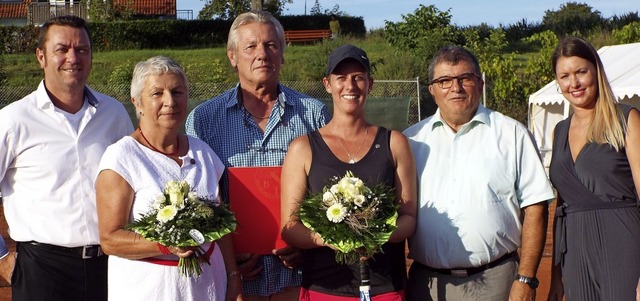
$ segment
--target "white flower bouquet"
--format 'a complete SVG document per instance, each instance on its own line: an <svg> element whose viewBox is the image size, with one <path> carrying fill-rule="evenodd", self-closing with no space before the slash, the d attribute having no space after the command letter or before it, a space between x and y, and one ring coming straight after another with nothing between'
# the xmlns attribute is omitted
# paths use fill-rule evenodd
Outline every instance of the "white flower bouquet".
<svg viewBox="0 0 640 301"><path fill-rule="evenodd" d="M202 273L201 263L209 264L209 259L200 245L206 242L212 242L235 230L236 222L234 215L227 207L216 199L211 199L198 197L195 192L190 192L190 185L183 181L170 181L166 184L164 193L158 195L153 204L151 210L129 225L126 228L135 232L147 239L167 246L186 247L195 247L193 256L186 258L180 258L178 264L181 274L189 277L198 276Z"/></svg>
<svg viewBox="0 0 640 301"><path fill-rule="evenodd" d="M354 176L349 170L343 178L334 177L331 184L325 187L322 193L312 194L302 201L297 213L302 223L308 228L322 237L325 242L336 248L336 262L343 264L355 264L363 257L370 257L381 250L381 246L388 241L391 234L396 228L397 213L398 205L392 188L382 185L371 188L367 187L362 180Z"/></svg>

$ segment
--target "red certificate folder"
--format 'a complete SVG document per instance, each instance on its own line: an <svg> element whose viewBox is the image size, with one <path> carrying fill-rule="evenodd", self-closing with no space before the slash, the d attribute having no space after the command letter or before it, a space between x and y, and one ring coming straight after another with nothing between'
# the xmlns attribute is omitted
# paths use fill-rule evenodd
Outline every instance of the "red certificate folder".
<svg viewBox="0 0 640 301"><path fill-rule="evenodd" d="M228 167L229 181L229 200L230 208L235 214L237 222L236 230L232 237L235 253L271 254L273 249L281 248L287 245L281 238L280 209L280 182L281 166L270 166L266 167Z"/></svg>

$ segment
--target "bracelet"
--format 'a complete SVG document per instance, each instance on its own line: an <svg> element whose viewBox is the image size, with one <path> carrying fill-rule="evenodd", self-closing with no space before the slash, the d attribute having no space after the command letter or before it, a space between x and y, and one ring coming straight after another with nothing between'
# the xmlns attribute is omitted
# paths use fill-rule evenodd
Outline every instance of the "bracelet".
<svg viewBox="0 0 640 301"><path fill-rule="evenodd" d="M160 252L164 255L170 255L171 253L167 247L166 246L159 243L156 243L156 245Z"/></svg>
<svg viewBox="0 0 640 301"><path fill-rule="evenodd" d="M231 272L226 276L229 277L234 277L239 276L242 280L242 275L240 271L236 270Z"/></svg>

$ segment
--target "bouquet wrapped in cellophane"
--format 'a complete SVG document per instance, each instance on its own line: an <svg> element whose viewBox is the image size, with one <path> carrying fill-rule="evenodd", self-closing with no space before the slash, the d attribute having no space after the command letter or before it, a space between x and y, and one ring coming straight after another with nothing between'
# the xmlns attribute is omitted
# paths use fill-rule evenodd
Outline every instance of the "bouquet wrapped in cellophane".
<svg viewBox="0 0 640 301"><path fill-rule="evenodd" d="M235 230L236 222L234 215L225 204L221 204L217 199L210 199L197 196L195 192L190 192L190 187L188 183L183 181L170 181L166 183L165 192L157 196L150 210L132 223L127 225L126 229L134 231L148 240L156 242L166 246L187 247L195 247L193 256L179 259L178 266L182 275L189 277L198 276L202 273L201 263L209 264L209 259L201 245L207 242L212 242Z"/></svg>
<svg viewBox="0 0 640 301"><path fill-rule="evenodd" d="M387 186L379 185L372 188L367 187L362 180L354 176L349 170L343 178L333 177L329 185L323 188L323 192L310 195L302 201L297 213L302 223L308 228L322 237L325 242L336 248L336 262L343 264L354 264L359 262L361 257L370 257L381 250L381 246L388 240L392 232L396 229L397 212L398 206L393 189Z"/></svg>

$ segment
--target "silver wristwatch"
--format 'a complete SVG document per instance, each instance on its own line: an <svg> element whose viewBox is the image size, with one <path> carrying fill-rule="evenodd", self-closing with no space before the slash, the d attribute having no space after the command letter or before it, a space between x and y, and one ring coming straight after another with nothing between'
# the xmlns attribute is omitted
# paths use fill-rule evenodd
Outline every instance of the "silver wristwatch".
<svg viewBox="0 0 640 301"><path fill-rule="evenodd" d="M536 289L539 285L539 280L535 277L528 277L517 274L517 281L524 283L528 285L533 289Z"/></svg>

